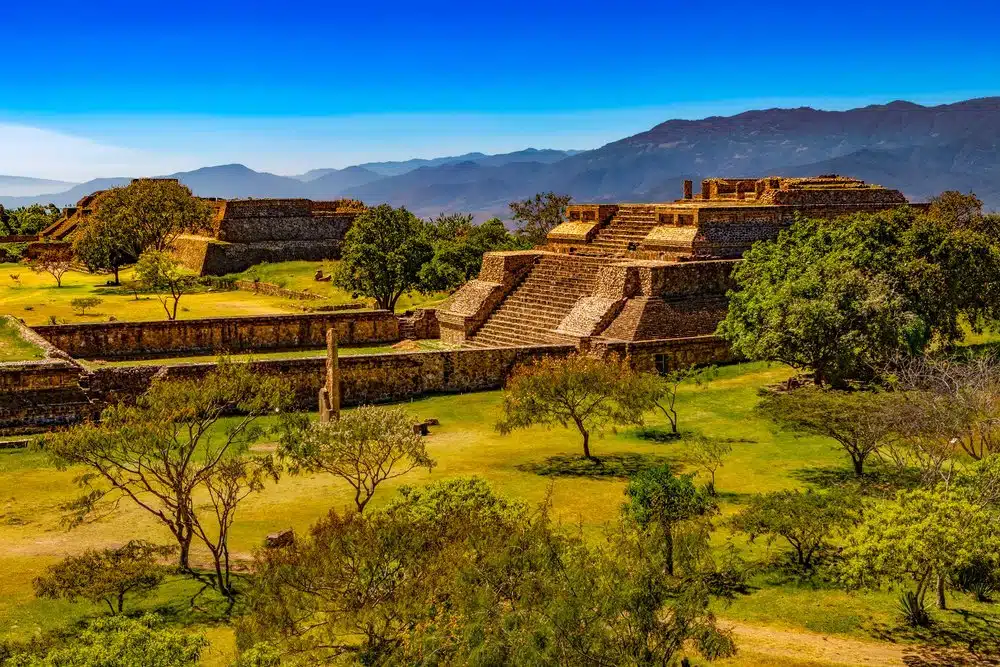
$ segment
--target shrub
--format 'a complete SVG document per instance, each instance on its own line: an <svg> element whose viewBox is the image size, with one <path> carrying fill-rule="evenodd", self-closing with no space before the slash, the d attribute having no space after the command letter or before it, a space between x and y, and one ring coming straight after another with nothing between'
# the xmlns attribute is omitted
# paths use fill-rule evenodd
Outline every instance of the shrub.
<svg viewBox="0 0 1000 667"><path fill-rule="evenodd" d="M97 297L82 297L80 298L72 299L70 303L72 307L78 311L80 315L86 315L86 308L93 308L103 303L103 300Z"/></svg>

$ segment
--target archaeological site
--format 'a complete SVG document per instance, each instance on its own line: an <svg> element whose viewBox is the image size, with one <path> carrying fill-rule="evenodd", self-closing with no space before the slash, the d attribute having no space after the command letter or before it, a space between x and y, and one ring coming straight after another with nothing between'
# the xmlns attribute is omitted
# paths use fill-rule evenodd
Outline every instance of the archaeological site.
<svg viewBox="0 0 1000 667"><path fill-rule="evenodd" d="M830 218L854 212L883 210L908 203L900 192L837 175L811 178L707 179L696 194L690 181L683 183L683 197L673 202L648 204L572 204L563 223L550 231L546 245L532 250L487 253L477 278L466 283L438 307L400 315L378 310L149 322L107 322L27 327L13 319L23 335L45 349L45 360L0 363L0 432L25 432L69 424L97 415L110 402L138 397L155 377L184 377L209 372L212 362L96 367L87 360L151 360L207 354L315 350L314 357L257 360L259 369L291 379L300 409L313 409L335 390L344 405L404 399L427 393L472 391L499 387L513 366L533 357L574 353L627 356L637 367L655 371L730 360L731 352L713 332L725 314L731 269L754 241L773 238L799 215ZM234 272L263 261L337 258L344 235L363 206L359 201L259 200L212 201L212 228L182 234L174 252L185 265L202 275ZM446 349L362 355L339 359L336 387L331 386L325 349L329 330L340 347L390 345L405 339L439 339ZM92 196L65 210L61 219L43 232L39 244L48 248L70 240L75 226L86 218Z"/></svg>

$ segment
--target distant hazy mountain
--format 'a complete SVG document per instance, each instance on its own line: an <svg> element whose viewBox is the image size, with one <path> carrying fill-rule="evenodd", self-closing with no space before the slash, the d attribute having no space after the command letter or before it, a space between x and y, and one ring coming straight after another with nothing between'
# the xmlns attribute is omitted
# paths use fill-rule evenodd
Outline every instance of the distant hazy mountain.
<svg viewBox="0 0 1000 667"><path fill-rule="evenodd" d="M900 101L835 112L805 108L750 111L729 117L712 117L700 120L672 120L594 150L580 152L530 149L492 157L479 153L425 160L366 164L339 170L320 169L294 178L256 172L241 165L217 166L175 175L201 196L238 197L355 197L371 204L387 201L426 216L448 211L469 211L479 216L507 214L507 201L550 190L567 193L579 201L669 201L681 195L681 180L718 176L812 175L837 172L903 190L912 199L923 200L948 188L976 192L992 210L1000 208L1000 96L930 107ZM128 179L98 179L58 194L16 198L0 197L0 204L10 206L37 201L69 204L95 189Z"/></svg>
<svg viewBox="0 0 1000 667"><path fill-rule="evenodd" d="M75 183L62 181L18 176L0 175L0 196L31 196L71 188Z"/></svg>

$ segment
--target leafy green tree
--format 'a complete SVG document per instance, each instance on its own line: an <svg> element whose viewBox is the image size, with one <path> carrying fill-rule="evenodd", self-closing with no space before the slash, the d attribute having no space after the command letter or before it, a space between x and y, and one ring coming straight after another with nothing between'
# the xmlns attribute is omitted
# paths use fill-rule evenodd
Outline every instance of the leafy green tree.
<svg viewBox="0 0 1000 667"><path fill-rule="evenodd" d="M499 497L481 479L452 479L418 489L407 489L385 507L366 513L343 516L333 513L314 527L311 537L288 547L258 553L254 594L250 596L249 614L238 621L238 643L245 649L258 646L276 650L290 664L345 663L394 665L581 664L671 665L689 646L711 659L733 654L732 636L718 629L709 607L711 593L693 563L692 576L666 579L662 552L624 524L609 534L606 548L591 546L578 536L555 532L544 505L534 513L521 503Z"/></svg>
<svg viewBox="0 0 1000 667"><path fill-rule="evenodd" d="M85 315L86 309L95 307L103 303L103 300L97 297L82 297L70 300L71 306L79 311L80 315Z"/></svg>
<svg viewBox="0 0 1000 667"><path fill-rule="evenodd" d="M8 663L20 667L114 667L130 665L146 665L156 667L192 667L198 664L203 650L208 646L208 642L203 636L165 628L162 621L158 617L148 614L139 618L116 616L91 620L80 633L42 655L24 654L14 656Z"/></svg>
<svg viewBox="0 0 1000 667"><path fill-rule="evenodd" d="M173 547L160 546L139 540L129 542L121 547L98 550L90 549L77 556L70 556L48 568L45 574L35 579L33 583L37 597L52 598L62 598L72 601L84 599L94 603L106 603L112 614L123 612L126 596L141 597L155 590L163 580L164 568L156 561L176 551Z"/></svg>
<svg viewBox="0 0 1000 667"><path fill-rule="evenodd" d="M708 493L713 496L717 495L716 486L716 471L724 465L726 459L732 452L732 445L727 441L715 438L710 438L703 436L696 436L688 445L688 450L685 455L685 461L705 471L711 477L707 486Z"/></svg>
<svg viewBox="0 0 1000 667"><path fill-rule="evenodd" d="M968 223L949 216L950 205L924 214L909 208L873 213L861 213L835 220L798 220L774 241L756 243L733 273L738 289L731 294L729 310L718 330L738 352L752 359L772 360L810 371L816 384L844 385L848 380L873 378L897 356L919 354L934 340L947 345L963 337L962 322L969 322L975 331L996 318L1000 307L1000 249L994 216L973 216Z"/></svg>
<svg viewBox="0 0 1000 667"><path fill-rule="evenodd" d="M87 423L47 437L44 446L60 466L81 465L88 471L77 479L85 494L69 506L72 524L83 522L88 516L110 512L122 501L134 503L168 529L178 545L180 568L197 576L190 563L191 542L198 540L212 555L214 573L206 581L231 600L235 595L231 574L228 537L240 503L250 494L261 491L267 478L278 479L278 470L270 456L249 455L248 447L264 433L259 418L287 410L292 394L286 381L253 372L248 366L221 361L217 367L202 378L158 380L132 405L120 404L105 408L98 423ZM235 413L239 416L222 422L224 416Z"/></svg>
<svg viewBox="0 0 1000 667"><path fill-rule="evenodd" d="M509 376L504 391L503 414L496 424L496 430L505 435L515 430L535 425L575 427L581 435L584 457L594 460L589 447L591 434L608 426L641 424L649 399L645 392L647 385L625 360L604 360L583 355L573 355L565 358L549 357L519 367Z"/></svg>
<svg viewBox="0 0 1000 667"><path fill-rule="evenodd" d="M129 185L109 189L99 194L93 201L91 214L83 223L84 230L92 224L105 231L116 230L121 234L115 243L121 243L120 248L135 259L148 251L165 251L169 249L176 237L186 230L198 230L207 227L211 217L211 210L206 202L194 196L189 188L178 182L170 179L135 179Z"/></svg>
<svg viewBox="0 0 1000 667"><path fill-rule="evenodd" d="M804 388L789 392L769 392L757 407L760 413L772 419L783 428L793 431L830 438L835 441L850 457L855 475L859 478L863 476L865 464L869 457L879 452L897 436L896 408L904 398L892 392L823 390L818 388Z"/></svg>
<svg viewBox="0 0 1000 667"><path fill-rule="evenodd" d="M715 509L715 504L706 494L695 487L691 475L675 476L667 464L642 471L631 479L625 489L627 500L623 507L624 514L644 529L656 527L663 542L666 572L672 576L675 572L675 544L689 521L710 515Z"/></svg>
<svg viewBox="0 0 1000 667"><path fill-rule="evenodd" d="M730 525L734 530L747 534L752 543L757 537L764 536L769 547L780 538L792 548L792 560L797 567L807 571L813 568L817 560L830 552L832 538L843 534L856 524L860 518L857 499L843 492L834 491L823 493L811 491L786 490L753 495L747 505L730 519Z"/></svg>
<svg viewBox="0 0 1000 667"><path fill-rule="evenodd" d="M645 373L641 379L645 387L644 391L650 402L649 409L659 410L668 420L673 434L678 434L678 415L676 404L679 389L682 383L689 381L699 385L715 377L717 370L715 366L697 368L693 365L668 371L663 374Z"/></svg>
<svg viewBox="0 0 1000 667"><path fill-rule="evenodd" d="M419 287L421 267L433 257L433 250L420 220L404 208L394 209L386 203L376 207L367 209L357 217L345 236L340 263L335 276L336 283L356 296L361 295L373 298L379 308L394 311L399 297Z"/></svg>
<svg viewBox="0 0 1000 667"><path fill-rule="evenodd" d="M135 268L136 281L144 288L155 291L157 297L164 309L169 320L176 320L179 303L182 296L190 291L196 284L196 278L183 270L179 263L172 259L166 251L149 250L141 256Z"/></svg>
<svg viewBox="0 0 1000 667"><path fill-rule="evenodd" d="M475 226L472 215L462 214L440 216L429 222L427 227L434 250L433 256L420 270L421 289L428 291L452 290L477 276L481 267L484 253L494 251L527 249L531 246L523 239L509 233L501 220L494 218Z"/></svg>
<svg viewBox="0 0 1000 667"><path fill-rule="evenodd" d="M570 196L549 192L537 194L533 197L520 201L510 202L509 206L514 220L518 222L517 234L534 246L541 246L546 244L548 232L563 222L565 211L571 200Z"/></svg>
<svg viewBox="0 0 1000 667"><path fill-rule="evenodd" d="M310 421L303 415L299 415L283 436L279 453L290 462L292 472L325 472L333 474L348 482L355 491L354 499L358 513L363 511L381 483L404 475L420 466L430 471L436 463L427 453L423 437L413 429L413 422L404 409L396 407L363 406L344 412L337 420L325 423Z"/></svg>
<svg viewBox="0 0 1000 667"><path fill-rule="evenodd" d="M6 210L0 205L0 235L36 235L41 231L55 222L61 215L61 210L53 204L48 205L34 204L9 210Z"/></svg>
<svg viewBox="0 0 1000 667"><path fill-rule="evenodd" d="M136 252L136 241L134 237L134 230L116 224L101 217L97 218L91 217L77 230L73 237L73 253L87 268L90 272L109 271L113 274L115 285L120 284L119 272L122 267L136 262L140 256Z"/></svg>
<svg viewBox="0 0 1000 667"><path fill-rule="evenodd" d="M867 513L864 521L850 536L844 554L843 578L850 586L875 587L884 584L896 586L910 580L915 588L908 592L908 621L918 624L930 622L926 610L926 595L934 587L937 591L937 607L946 608L945 592L949 574L977 562L990 564L994 568L1000 565L1000 529L993 514L954 491L939 486L933 489L920 489L898 493L895 502L884 504Z"/></svg>

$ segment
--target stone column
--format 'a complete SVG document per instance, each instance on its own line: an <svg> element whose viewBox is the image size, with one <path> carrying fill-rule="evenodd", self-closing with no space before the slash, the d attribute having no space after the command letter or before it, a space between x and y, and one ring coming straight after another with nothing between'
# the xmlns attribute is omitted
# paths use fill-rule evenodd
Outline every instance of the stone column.
<svg viewBox="0 0 1000 667"><path fill-rule="evenodd" d="M324 387L320 391L320 420L324 422L339 419L341 402L340 389L340 379L338 349L336 331L333 327L327 330L326 378Z"/></svg>
<svg viewBox="0 0 1000 667"><path fill-rule="evenodd" d="M693 184L691 180L683 180L683 199L688 200L693 199Z"/></svg>

